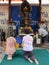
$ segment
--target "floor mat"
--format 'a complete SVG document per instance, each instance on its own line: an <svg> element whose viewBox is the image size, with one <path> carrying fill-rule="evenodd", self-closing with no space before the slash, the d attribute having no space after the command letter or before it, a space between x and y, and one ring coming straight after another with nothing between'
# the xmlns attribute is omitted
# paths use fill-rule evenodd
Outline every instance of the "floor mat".
<svg viewBox="0 0 49 65"><path fill-rule="evenodd" d="M14 56L13 54L13 60L9 61L7 59L7 55L5 55L5 56L1 63L0 64L1 65L36 65L33 61L33 63L28 62L25 58L24 60L23 53L23 51L21 50L17 50L15 54ZM49 52L45 49L35 49L33 52L35 56L39 62L39 65L49 65Z"/></svg>

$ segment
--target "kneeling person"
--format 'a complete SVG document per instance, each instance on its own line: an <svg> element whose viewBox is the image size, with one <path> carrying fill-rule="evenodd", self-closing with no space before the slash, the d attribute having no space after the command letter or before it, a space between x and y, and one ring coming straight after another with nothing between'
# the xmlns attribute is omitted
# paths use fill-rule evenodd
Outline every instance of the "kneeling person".
<svg viewBox="0 0 49 65"><path fill-rule="evenodd" d="M38 65L39 64L35 57L34 56L32 51L33 49L33 38L34 37L30 36L29 32L31 31L26 32L28 31L25 31L26 35L27 36L24 36L22 41L23 45L24 56L28 61L32 63L33 61Z"/></svg>
<svg viewBox="0 0 49 65"><path fill-rule="evenodd" d="M12 60L12 56L15 52L16 50L15 45L16 47L16 40L11 34L11 36L7 38L6 43L6 54L8 55L7 60Z"/></svg>

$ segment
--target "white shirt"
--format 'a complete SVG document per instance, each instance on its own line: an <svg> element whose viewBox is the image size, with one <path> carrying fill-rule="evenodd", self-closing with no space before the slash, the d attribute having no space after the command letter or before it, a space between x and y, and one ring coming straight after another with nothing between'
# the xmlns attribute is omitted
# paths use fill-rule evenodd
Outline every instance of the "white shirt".
<svg viewBox="0 0 49 65"><path fill-rule="evenodd" d="M23 39L22 43L24 43L23 50L26 51L32 51L33 49L33 37L28 34L27 35L23 37Z"/></svg>
<svg viewBox="0 0 49 65"><path fill-rule="evenodd" d="M40 24L40 28L44 28L46 31L46 24Z"/></svg>
<svg viewBox="0 0 49 65"><path fill-rule="evenodd" d="M48 33L45 29L41 28L39 30L39 35L42 35L43 37L47 35Z"/></svg>

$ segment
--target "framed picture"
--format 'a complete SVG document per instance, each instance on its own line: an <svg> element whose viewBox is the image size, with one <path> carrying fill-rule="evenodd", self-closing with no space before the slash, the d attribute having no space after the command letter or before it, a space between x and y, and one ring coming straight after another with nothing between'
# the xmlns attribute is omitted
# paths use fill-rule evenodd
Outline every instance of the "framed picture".
<svg viewBox="0 0 49 65"><path fill-rule="evenodd" d="M41 20L44 21L49 21L49 6L45 6L47 5L43 6L42 5L41 16Z"/></svg>

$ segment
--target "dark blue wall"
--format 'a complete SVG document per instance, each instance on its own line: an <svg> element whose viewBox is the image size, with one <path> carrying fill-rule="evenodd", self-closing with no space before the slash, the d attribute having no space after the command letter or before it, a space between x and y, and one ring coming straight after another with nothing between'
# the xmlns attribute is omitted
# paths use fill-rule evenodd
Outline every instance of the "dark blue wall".
<svg viewBox="0 0 49 65"><path fill-rule="evenodd" d="M31 12L30 12L32 20L37 21L38 21L39 17L39 6L32 6Z"/></svg>
<svg viewBox="0 0 49 65"><path fill-rule="evenodd" d="M20 15L20 6L11 6L11 17L13 21L21 21L22 18L18 15ZM39 6L32 6L32 8L30 14L30 18L32 18L32 20L38 21L39 17Z"/></svg>
<svg viewBox="0 0 49 65"><path fill-rule="evenodd" d="M13 21L20 21L21 19L20 15L19 17L20 11L20 6L11 6L11 17Z"/></svg>

